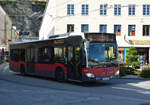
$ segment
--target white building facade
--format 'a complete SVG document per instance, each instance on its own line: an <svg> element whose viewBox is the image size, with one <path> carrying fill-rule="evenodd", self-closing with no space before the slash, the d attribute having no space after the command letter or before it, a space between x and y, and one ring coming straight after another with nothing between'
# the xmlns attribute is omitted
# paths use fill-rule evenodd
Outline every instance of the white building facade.
<svg viewBox="0 0 150 105"><path fill-rule="evenodd" d="M145 57L144 63L149 63L150 61L150 1L148 0L47 0L47 6L39 34L39 38L42 40L43 39L47 39L50 35L63 33L72 32L72 31L77 32L96 32L111 33L115 33L117 37L117 40L121 59L124 61L126 60L127 49L132 46L136 47L138 51L138 54L144 57Z"/></svg>

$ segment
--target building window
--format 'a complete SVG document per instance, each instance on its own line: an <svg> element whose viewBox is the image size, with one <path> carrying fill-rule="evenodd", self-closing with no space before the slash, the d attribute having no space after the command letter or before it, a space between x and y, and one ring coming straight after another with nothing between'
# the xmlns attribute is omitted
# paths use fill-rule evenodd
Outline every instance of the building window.
<svg viewBox="0 0 150 105"><path fill-rule="evenodd" d="M114 8L114 15L116 16L120 16L121 14L121 5L119 4L116 5L115 3Z"/></svg>
<svg viewBox="0 0 150 105"><path fill-rule="evenodd" d="M135 30L136 26L134 25L128 25L128 36L135 36L135 32L136 28Z"/></svg>
<svg viewBox="0 0 150 105"><path fill-rule="evenodd" d="M88 15L88 4L82 4L82 12L81 10L82 14L83 15Z"/></svg>
<svg viewBox="0 0 150 105"><path fill-rule="evenodd" d="M67 4L67 15L74 15L74 4Z"/></svg>
<svg viewBox="0 0 150 105"><path fill-rule="evenodd" d="M150 5L143 5L143 15L150 15Z"/></svg>
<svg viewBox="0 0 150 105"><path fill-rule="evenodd" d="M114 25L114 34L119 35L121 35L121 25Z"/></svg>
<svg viewBox="0 0 150 105"><path fill-rule="evenodd" d="M84 33L88 32L88 24L82 24L81 27L81 32L85 32Z"/></svg>
<svg viewBox="0 0 150 105"><path fill-rule="evenodd" d="M74 24L67 24L67 33L74 32Z"/></svg>
<svg viewBox="0 0 150 105"><path fill-rule="evenodd" d="M150 36L150 25L143 25L143 36Z"/></svg>
<svg viewBox="0 0 150 105"><path fill-rule="evenodd" d="M104 25L100 25L99 29L100 33L107 33L107 25L105 23Z"/></svg>
<svg viewBox="0 0 150 105"><path fill-rule="evenodd" d="M100 7L100 15L107 15L107 4L103 4L105 5L101 4Z"/></svg>
<svg viewBox="0 0 150 105"><path fill-rule="evenodd" d="M131 15L135 15L135 5L129 5L128 8L128 14Z"/></svg>

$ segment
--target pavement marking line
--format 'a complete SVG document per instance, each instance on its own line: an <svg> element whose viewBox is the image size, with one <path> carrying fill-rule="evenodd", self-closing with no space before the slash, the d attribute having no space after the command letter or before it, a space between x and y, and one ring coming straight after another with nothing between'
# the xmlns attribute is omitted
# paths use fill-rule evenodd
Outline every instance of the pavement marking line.
<svg viewBox="0 0 150 105"><path fill-rule="evenodd" d="M141 90L135 89L126 88L118 87L113 87L111 88L123 90L134 91L138 93L145 94L150 94L150 91Z"/></svg>
<svg viewBox="0 0 150 105"><path fill-rule="evenodd" d="M145 89L150 89L150 81L141 81L143 82L135 83L128 83L128 85L129 85L142 88Z"/></svg>

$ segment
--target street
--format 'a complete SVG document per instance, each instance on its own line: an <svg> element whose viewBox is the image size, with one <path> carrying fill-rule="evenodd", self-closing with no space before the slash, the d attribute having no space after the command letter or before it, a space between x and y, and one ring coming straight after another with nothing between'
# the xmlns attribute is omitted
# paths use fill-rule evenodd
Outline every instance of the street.
<svg viewBox="0 0 150 105"><path fill-rule="evenodd" d="M31 76L22 76L13 72L8 69L8 64L1 64L0 67L0 105L150 105L150 80L146 79L116 79L105 81L99 81L95 83L91 83L85 84L73 82L58 82L52 79L39 77Z"/></svg>

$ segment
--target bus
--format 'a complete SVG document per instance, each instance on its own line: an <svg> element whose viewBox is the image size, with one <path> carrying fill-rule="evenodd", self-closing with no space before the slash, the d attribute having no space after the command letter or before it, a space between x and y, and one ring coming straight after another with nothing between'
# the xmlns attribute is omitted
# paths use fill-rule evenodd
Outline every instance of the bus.
<svg viewBox="0 0 150 105"><path fill-rule="evenodd" d="M112 78L115 78L119 73L118 52L117 44L116 39L116 34L106 33L68 33L66 34L62 34L50 36L49 39L45 40L41 40L29 42L13 42L9 44L10 50L10 61L9 59L10 66L9 66L11 70L15 72L19 72L23 75L27 74L40 76L54 78L57 80L72 80L76 81L87 82L101 80L108 80Z"/></svg>

